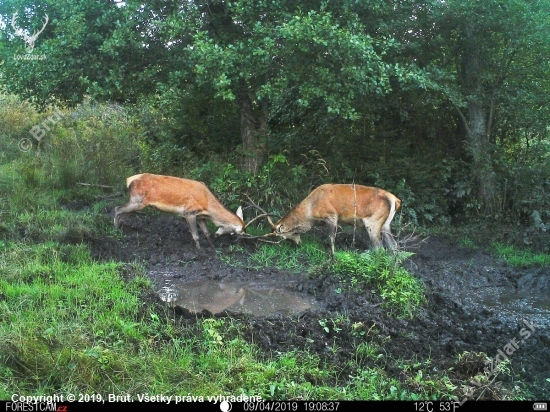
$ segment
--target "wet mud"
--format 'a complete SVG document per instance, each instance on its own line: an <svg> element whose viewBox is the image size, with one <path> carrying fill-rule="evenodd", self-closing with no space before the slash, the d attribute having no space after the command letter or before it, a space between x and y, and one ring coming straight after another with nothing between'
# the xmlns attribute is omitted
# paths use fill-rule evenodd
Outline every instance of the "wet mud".
<svg viewBox="0 0 550 412"><path fill-rule="evenodd" d="M366 340L376 341L388 356L387 373L404 382L408 376L394 360L430 362L429 370L436 376L448 375L455 384L469 382L476 375L492 367L474 354L481 351L497 363L505 357L509 358L511 374L497 376L498 385L484 391L476 390L471 398L500 399L504 393L499 387L510 390L515 386L526 388L534 399L550 399L550 272L548 268L513 268L480 249L463 249L443 236L420 239L405 246L415 254L404 264L412 274L424 282L427 292L427 303L414 319L398 319L389 315L383 308L381 299L374 293L359 294L341 290L337 278L328 273L310 277L269 268L257 270L241 265L228 265L219 257L227 256L245 263L245 255L256 247L252 242L239 242L246 250L237 255L231 247L236 241L230 237L214 239L215 249L209 248L205 238L201 237L202 250L197 250L184 220L167 214L134 214L126 219L120 238L91 241L95 258L143 263L159 295L179 316L196 319L195 312L207 316L231 316L246 324L247 338L260 346L266 353L302 349L319 354L324 361L341 366L344 372L351 359L356 360L356 345ZM347 321L338 328L324 328L322 324L343 315ZM337 237L337 248L350 247L352 237L344 233ZM354 247L364 250L368 245L359 237ZM464 389L458 387L452 392L459 398L464 398ZM372 361L365 359L365 367Z"/></svg>

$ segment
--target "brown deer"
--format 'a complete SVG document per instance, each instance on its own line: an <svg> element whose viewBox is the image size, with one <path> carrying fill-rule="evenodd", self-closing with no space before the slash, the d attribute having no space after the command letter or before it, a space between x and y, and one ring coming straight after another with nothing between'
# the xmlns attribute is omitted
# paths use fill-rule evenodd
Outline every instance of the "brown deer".
<svg viewBox="0 0 550 412"><path fill-rule="evenodd" d="M126 184L130 193L130 200L126 205L115 208L114 226L118 229L128 214L142 209L148 206L152 206L160 210L182 216L187 220L191 234L198 249L200 249L199 238L197 227L197 221L209 243L213 247L206 221L207 218L219 227L214 236L226 234L235 234L240 235L244 234L245 228L241 206L235 214L226 209L211 192L204 183L182 178L145 173L127 177Z"/></svg>
<svg viewBox="0 0 550 412"><path fill-rule="evenodd" d="M373 247L378 248L382 246L382 234L386 244L393 249L398 245L391 234L390 224L401 205L401 200L394 195L382 189L353 184L324 184L315 189L300 203L291 211L275 224L261 207L274 231L266 236L275 236L291 240L299 245L301 241L300 234L307 232L318 222L326 222L329 228L329 234L332 255L334 253L334 246L338 223L355 224L360 220L365 227Z"/></svg>

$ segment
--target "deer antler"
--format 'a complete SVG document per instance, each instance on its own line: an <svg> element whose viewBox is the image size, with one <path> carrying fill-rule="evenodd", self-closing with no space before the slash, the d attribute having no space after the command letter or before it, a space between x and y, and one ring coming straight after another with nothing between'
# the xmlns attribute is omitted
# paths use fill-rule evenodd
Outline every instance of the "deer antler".
<svg viewBox="0 0 550 412"><path fill-rule="evenodd" d="M15 25L15 21L16 23L18 13L16 12L15 12L12 17L11 27L15 30L15 34L25 39L26 35L23 31L22 29L18 28Z"/></svg>
<svg viewBox="0 0 550 412"><path fill-rule="evenodd" d="M39 35L40 35L45 28L49 21L49 18L47 14L45 16L43 26L40 30L35 31L32 36L28 36L21 28L16 27L15 22L16 22L18 13L16 11L12 17L12 21L11 25L14 30L16 35L23 38L23 39L28 46L29 53L33 51L34 47L34 43Z"/></svg>
<svg viewBox="0 0 550 412"><path fill-rule="evenodd" d="M270 219L271 214L267 213L264 209L259 206L246 194L245 194L251 205L261 211L262 213L261 215L257 216L247 223L246 226L247 227L253 222L258 219L264 217L266 217L269 223L273 229L275 229L275 225L271 219L271 217Z"/></svg>
<svg viewBox="0 0 550 412"><path fill-rule="evenodd" d="M34 32L33 36L32 37L35 41L38 36L39 35L43 32L49 21L49 18L47 14L45 14L43 27L39 30Z"/></svg>

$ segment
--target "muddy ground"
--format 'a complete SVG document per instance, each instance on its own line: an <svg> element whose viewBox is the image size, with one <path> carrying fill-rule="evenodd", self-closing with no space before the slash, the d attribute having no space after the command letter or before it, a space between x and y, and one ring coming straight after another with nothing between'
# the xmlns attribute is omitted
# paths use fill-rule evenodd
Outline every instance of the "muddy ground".
<svg viewBox="0 0 550 412"><path fill-rule="evenodd" d="M424 309L412 320L401 320L390 316L382 307L380 298L374 294L336 293L340 286L337 279L329 274L312 277L270 269L257 270L226 265L219 257L219 252L240 259L228 248L235 242L229 237L214 240L216 250L210 249L201 232L202 250L197 251L184 220L167 214L133 214L125 221L120 239L109 239L91 243L96 258L132 262L137 260L145 264L157 290L161 290L164 282L192 283L207 280L221 282L258 282L267 281L316 301L318 306L297 314L275 313L264 317L238 313L238 304L219 315L202 312L203 316L229 316L239 318L245 325L248 339L261 346L266 352L305 349L318 354L327 362L346 368L349 360L356 358L356 348L359 341L373 340L382 345L389 360L386 364L388 374L405 382L416 374L415 370L406 372L398 366L397 358L410 363L430 361L430 366L423 369L436 376L447 374L455 384L468 382L485 368L494 382L487 387L471 387L476 390L470 398L499 399L510 395L510 390L516 385L529 390L534 399L550 399L550 272L548 268L513 268L485 252L483 248L469 249L461 248L444 236L421 238L404 246L414 254L406 264L407 269L426 284L428 301ZM491 374L491 365L483 363L484 358L471 355L458 359L464 352L484 352L496 364L508 350L511 376ZM336 318L340 314L344 314L351 320L338 331L329 326L329 333L318 322ZM348 247L352 237L344 233L337 236L337 248ZM192 323L197 315L178 307L175 313ZM453 393L462 400L465 390L459 386ZM257 247L250 242L240 242L248 251ZM368 245L357 239L356 248L364 250ZM366 336L360 336L359 331L369 331Z"/></svg>

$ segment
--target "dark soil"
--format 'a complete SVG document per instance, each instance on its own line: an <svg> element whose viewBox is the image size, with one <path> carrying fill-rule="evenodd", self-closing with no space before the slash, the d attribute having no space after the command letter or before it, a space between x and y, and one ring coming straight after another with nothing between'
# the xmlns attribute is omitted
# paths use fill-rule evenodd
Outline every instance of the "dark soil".
<svg viewBox="0 0 550 412"><path fill-rule="evenodd" d="M105 239L91 242L95 258L131 262L137 260L143 262L152 276L159 273L188 283L206 279L220 281L253 281L268 279L300 293L314 295L320 307L294 316L275 314L266 318L231 312L216 316L228 316L241 319L249 340L261 346L266 352L305 349L320 356L325 362L341 366L345 373L351 359L355 360L357 343L372 339L383 347L390 360L386 365L387 373L410 386L416 371L399 369L397 359L412 363L430 361L423 370L436 376L447 375L457 387L452 393L461 399L465 398L463 385L471 385L475 391L470 399L500 399L515 386L526 389L533 399L550 399L550 277L548 268L521 269L513 268L479 248L473 250L461 248L443 236L432 237L409 243L405 248L415 253L406 265L410 272L426 284L428 301L423 310L412 320L402 320L389 316L377 295L335 291L341 286L335 276L328 274L311 277L268 269L259 270L229 266L219 259L218 253L229 254L229 246L235 242L229 237L214 239L216 250L209 248L205 238L201 237L202 250L196 249L184 220L169 214L133 214L124 223L121 239ZM479 388L468 383L486 368L491 369L477 353L483 352L497 364L507 349L509 354L511 375L500 374L487 388ZM344 313L349 321L336 331L331 327L328 333L318 322L335 318ZM342 233L337 239L337 249L351 244L351 236ZM177 309L178 315L191 322L197 318L184 309ZM257 246L250 242L240 242L248 251ZM361 250L368 246L358 241L356 246ZM360 331L369 331L363 337Z"/></svg>

